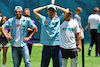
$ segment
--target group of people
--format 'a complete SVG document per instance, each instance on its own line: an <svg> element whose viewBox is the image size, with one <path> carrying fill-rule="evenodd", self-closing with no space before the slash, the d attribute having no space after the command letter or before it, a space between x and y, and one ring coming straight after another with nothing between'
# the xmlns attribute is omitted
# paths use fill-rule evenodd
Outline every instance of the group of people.
<svg viewBox="0 0 100 67"><path fill-rule="evenodd" d="M36 18L41 25L41 44L43 44L42 56L41 63L41 67L47 67L49 66L50 58L52 58L53 62L53 67L65 67L67 66L67 62L68 58L71 58L71 67L78 67L77 56L78 56L77 51L81 51L81 39L84 46L84 30L81 24L81 17L79 16L82 11L82 8L78 7L77 7L74 18L72 20L72 14L71 9L68 8L66 9L59 6L53 5L47 5L45 6L34 9L33 8L33 12ZM3 17L1 21L2 25L1 30L3 31L0 34L1 35L3 35L7 42L3 43L5 42L3 40L2 46L7 46L4 53L6 53L3 55L6 55L7 50L8 46L6 45L8 42L9 41L11 42L12 52L13 61L14 67L19 67L21 62L21 58L23 57L25 65L25 67L32 67L31 64L30 60L30 56L32 48L33 41L31 40L34 34L38 32L38 30L35 21L30 18L30 11L27 7L23 12L23 10L21 6L16 6L14 10L15 13L15 17L9 18L11 19L3 20ZM38 12L45 9L47 9L47 11L48 17L44 16ZM64 13L60 16L57 16L57 9L63 12ZM3 62L3 67L5 67L6 57L6 56L2 56L4 57ZM78 44L77 46L76 44L76 38L77 40ZM10 29L10 33L8 33L9 31ZM0 50L2 49L1 47ZM7 28L7 32L6 30Z"/></svg>

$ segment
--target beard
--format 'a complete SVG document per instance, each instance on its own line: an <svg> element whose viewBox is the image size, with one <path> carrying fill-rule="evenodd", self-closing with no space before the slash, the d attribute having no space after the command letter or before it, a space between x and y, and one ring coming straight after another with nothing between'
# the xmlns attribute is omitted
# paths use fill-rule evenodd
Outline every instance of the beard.
<svg viewBox="0 0 100 67"><path fill-rule="evenodd" d="M22 15L18 15L18 13L16 17L18 19L20 19Z"/></svg>
<svg viewBox="0 0 100 67"><path fill-rule="evenodd" d="M25 17L29 17L29 15L24 15Z"/></svg>

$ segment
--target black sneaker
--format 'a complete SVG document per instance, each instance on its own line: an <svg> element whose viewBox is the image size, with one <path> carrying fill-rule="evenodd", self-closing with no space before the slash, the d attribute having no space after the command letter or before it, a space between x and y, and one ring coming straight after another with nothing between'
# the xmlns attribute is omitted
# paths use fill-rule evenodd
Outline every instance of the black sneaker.
<svg viewBox="0 0 100 67"><path fill-rule="evenodd" d="M99 57L98 53L97 55L96 53L96 57Z"/></svg>

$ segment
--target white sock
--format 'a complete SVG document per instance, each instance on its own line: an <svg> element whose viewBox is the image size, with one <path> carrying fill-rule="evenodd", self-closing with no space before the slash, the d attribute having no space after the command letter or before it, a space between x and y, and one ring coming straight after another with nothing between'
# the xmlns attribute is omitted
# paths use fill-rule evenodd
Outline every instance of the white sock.
<svg viewBox="0 0 100 67"><path fill-rule="evenodd" d="M3 64L2 67L5 67L5 64Z"/></svg>
<svg viewBox="0 0 100 67"><path fill-rule="evenodd" d="M78 67L77 60L77 58L73 58L72 60L71 58L71 67Z"/></svg>
<svg viewBox="0 0 100 67"><path fill-rule="evenodd" d="M62 59L62 67L66 67L67 65L67 59L63 58Z"/></svg>

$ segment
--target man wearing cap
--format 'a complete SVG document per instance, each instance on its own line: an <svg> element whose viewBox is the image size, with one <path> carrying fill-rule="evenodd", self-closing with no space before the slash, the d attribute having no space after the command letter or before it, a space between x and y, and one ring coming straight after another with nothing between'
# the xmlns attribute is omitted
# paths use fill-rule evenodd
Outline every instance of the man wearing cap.
<svg viewBox="0 0 100 67"><path fill-rule="evenodd" d="M23 10L21 6L16 6L15 9L15 14L16 16L9 19L2 27L2 31L6 38L11 41L12 50L12 54L14 67L19 67L20 65L21 57L23 57L25 63L25 67L31 67L30 59L29 52L27 45L26 45L28 40L30 40L33 35L34 34L36 30L36 26L34 24L30 19L23 16L22 17L22 12ZM31 33L29 37L25 37L27 36L27 30L29 26L31 29L34 29L32 33ZM10 28L11 36L7 35L4 29L5 28Z"/></svg>
<svg viewBox="0 0 100 67"><path fill-rule="evenodd" d="M88 54L90 57L91 53L91 51L94 43L96 46L95 51L96 55L95 53L96 58L98 55L98 51L97 38L97 30L98 24L100 21L100 16L98 15L99 11L99 9L100 8L96 7L94 9L94 14L91 14L88 18L88 27L89 33L91 37L91 41Z"/></svg>
<svg viewBox="0 0 100 67"><path fill-rule="evenodd" d="M32 22L36 25L35 21L30 18L30 9L29 8L25 8L24 11L24 13L23 13L25 17L29 17L27 18L31 19ZM29 51L30 57L31 55L32 47L33 41L34 40L30 40L26 42L28 43L27 44ZM28 36L32 33L33 29L29 28L28 27L28 31L27 36ZM38 32L38 29L36 29L36 32ZM33 39L33 37L31 38Z"/></svg>
<svg viewBox="0 0 100 67"><path fill-rule="evenodd" d="M43 47L42 56L41 67L48 67L50 60L51 56L53 60L53 67L61 67L62 63L62 58L61 51L59 45L61 45L61 38L60 29L60 25L64 20L67 16L67 12L69 11L65 11L67 10L59 6L53 5L49 5L41 7L40 7L33 10L33 12L36 18L37 18L41 25L41 42L44 46ZM65 13L63 14L65 15L61 15L60 17L55 17L56 8ZM47 18L44 16L38 13L39 12L44 9L48 9L47 10L48 17Z"/></svg>

